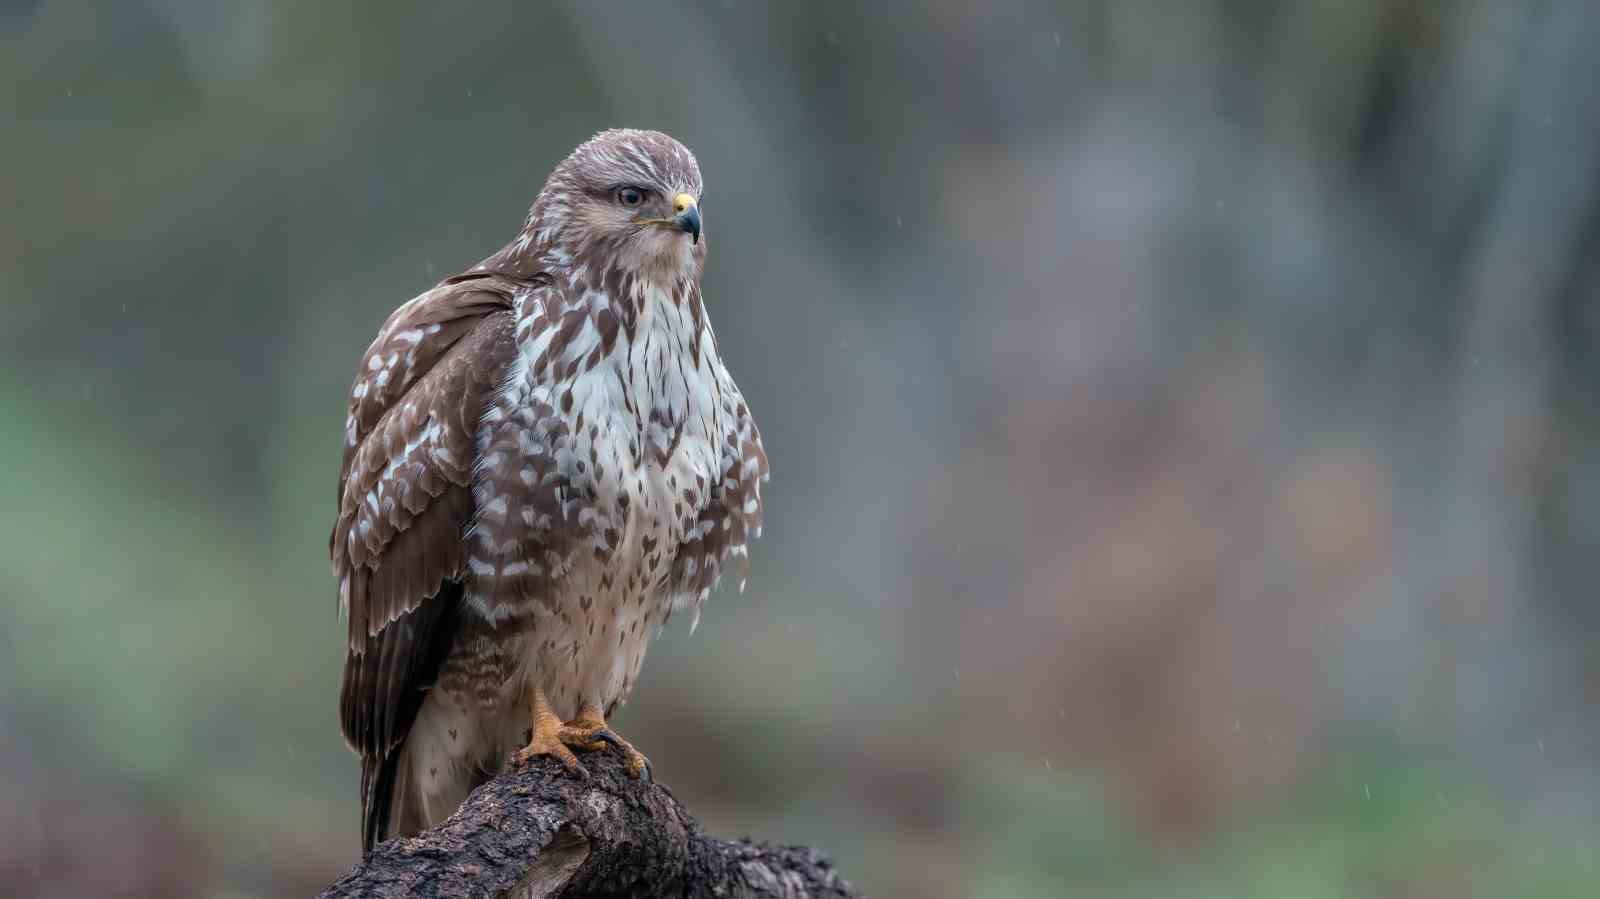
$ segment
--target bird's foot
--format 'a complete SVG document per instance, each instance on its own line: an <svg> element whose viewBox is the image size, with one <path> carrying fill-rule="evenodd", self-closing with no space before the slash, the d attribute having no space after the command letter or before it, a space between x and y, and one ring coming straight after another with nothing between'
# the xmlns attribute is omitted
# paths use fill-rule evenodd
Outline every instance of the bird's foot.
<svg viewBox="0 0 1600 899"><path fill-rule="evenodd" d="M623 754L630 774L636 779L653 780L650 761L627 741L612 731L603 719L597 716L581 716L568 722L561 728L560 739L566 746L583 751L597 751L610 748Z"/></svg>
<svg viewBox="0 0 1600 899"><path fill-rule="evenodd" d="M568 746L564 738L565 729L558 717L544 709L537 709L534 715L529 743L512 754L511 760L513 765L522 766L539 756L550 756L559 760L570 774L587 779L588 773Z"/></svg>

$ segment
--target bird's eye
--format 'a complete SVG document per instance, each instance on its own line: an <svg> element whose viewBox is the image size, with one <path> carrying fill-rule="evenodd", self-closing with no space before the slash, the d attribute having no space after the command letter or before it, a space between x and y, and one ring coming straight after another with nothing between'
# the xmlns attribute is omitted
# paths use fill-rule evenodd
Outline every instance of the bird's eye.
<svg viewBox="0 0 1600 899"><path fill-rule="evenodd" d="M624 187L619 189L617 194L618 202L627 207L638 207L644 200L644 192L638 188L632 187Z"/></svg>

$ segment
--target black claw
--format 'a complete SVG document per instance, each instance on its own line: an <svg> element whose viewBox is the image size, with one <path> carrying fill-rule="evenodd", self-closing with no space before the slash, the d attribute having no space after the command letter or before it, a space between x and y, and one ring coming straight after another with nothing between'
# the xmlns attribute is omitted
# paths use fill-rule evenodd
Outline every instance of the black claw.
<svg viewBox="0 0 1600 899"><path fill-rule="evenodd" d="M640 756L643 758L643 769L641 773L641 779L645 784L653 783L653 768L651 763L648 758Z"/></svg>
<svg viewBox="0 0 1600 899"><path fill-rule="evenodd" d="M624 749L625 744L617 735L608 728L601 728L593 733L589 738L593 740L605 743L614 748L620 750Z"/></svg>

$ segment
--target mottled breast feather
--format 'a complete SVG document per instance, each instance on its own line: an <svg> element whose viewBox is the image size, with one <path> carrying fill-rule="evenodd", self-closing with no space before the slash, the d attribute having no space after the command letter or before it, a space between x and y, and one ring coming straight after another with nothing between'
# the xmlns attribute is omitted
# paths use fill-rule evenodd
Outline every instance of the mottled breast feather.
<svg viewBox="0 0 1600 899"><path fill-rule="evenodd" d="M729 380L730 391L723 400L724 421L732 423L723 436L722 472L720 481L710 487L706 502L675 556L671 581L673 592L698 608L722 576L729 557L739 558L740 590L748 576L748 542L761 535L762 517L761 483L768 478L768 463L758 430L744 400Z"/></svg>
<svg viewBox="0 0 1600 899"><path fill-rule="evenodd" d="M605 566L618 547L636 490L609 466L612 452L626 457L639 476L668 480L676 498L665 508L638 511L675 520L666 530L684 535L677 545L658 546L646 538L644 592L660 595L678 608L699 606L719 580L730 557L739 557L741 582L748 570L748 541L759 536L762 518L761 484L768 476L767 459L751 413L716 351L696 282L685 282L669 302L686 310L694 329L672 353L681 354L678 364L708 372L710 408L702 410L717 460L707 476L679 484L668 468L686 423L659 418L663 409L647 405L664 385L628 382L624 364L617 393L633 423L614 432L604 420L589 419L581 395L575 398L574 377L615 360L614 350L630 358L660 351L661 345L642 347L647 337L633 333L642 295L625 274L606 269L598 285L544 284L521 294L516 339L524 355L484 415L473 501L477 516L467 538L467 574L474 579L476 600L490 620L525 619L539 602L559 615L558 602L587 602L587 597L570 597L560 581L586 556ZM685 375L663 368L662 375L675 384ZM598 588L610 590L613 573L604 573ZM702 359L702 338L711 342ZM657 317L676 313L660 308Z"/></svg>

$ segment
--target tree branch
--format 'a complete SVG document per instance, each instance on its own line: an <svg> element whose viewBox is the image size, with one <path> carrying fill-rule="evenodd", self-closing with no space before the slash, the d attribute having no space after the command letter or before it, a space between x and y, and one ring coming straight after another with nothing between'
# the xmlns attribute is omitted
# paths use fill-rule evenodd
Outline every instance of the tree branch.
<svg viewBox="0 0 1600 899"><path fill-rule="evenodd" d="M584 757L590 776L586 781L571 776L548 758L503 775L475 790L459 810L438 826L415 837L388 841L322 893L320 899L348 897L487 899L543 899L547 897L679 896L688 897L782 897L786 899L831 899L860 896L818 851L807 848L721 840L708 836L665 786L634 781L613 753L598 753Z"/></svg>

